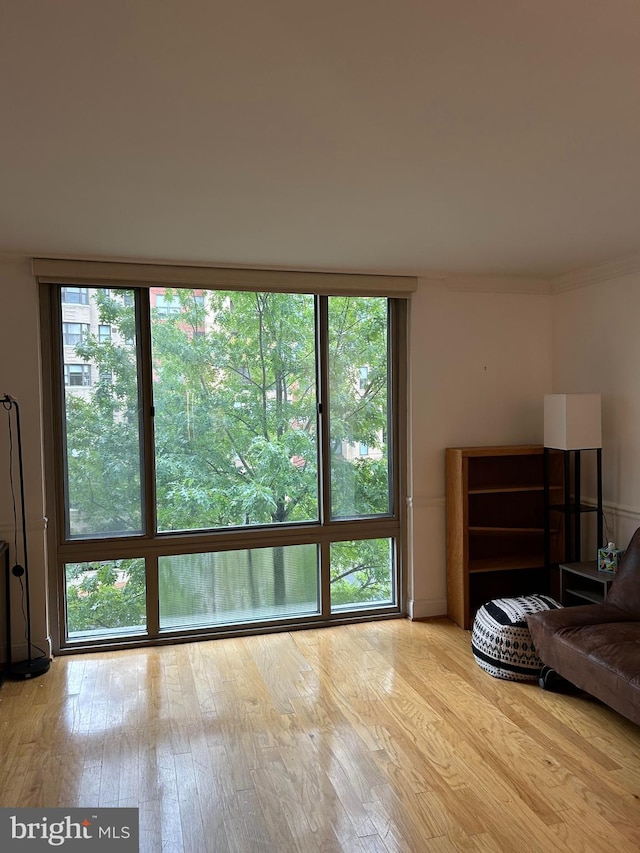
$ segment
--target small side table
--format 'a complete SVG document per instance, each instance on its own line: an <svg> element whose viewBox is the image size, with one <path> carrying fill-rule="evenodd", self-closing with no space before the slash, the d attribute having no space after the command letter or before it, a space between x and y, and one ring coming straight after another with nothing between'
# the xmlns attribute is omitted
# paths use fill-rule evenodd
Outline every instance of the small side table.
<svg viewBox="0 0 640 853"><path fill-rule="evenodd" d="M609 589L616 576L615 574L598 570L596 561L581 561L583 562L559 563L560 585L560 601L565 606L589 603L601 603L606 601Z"/></svg>

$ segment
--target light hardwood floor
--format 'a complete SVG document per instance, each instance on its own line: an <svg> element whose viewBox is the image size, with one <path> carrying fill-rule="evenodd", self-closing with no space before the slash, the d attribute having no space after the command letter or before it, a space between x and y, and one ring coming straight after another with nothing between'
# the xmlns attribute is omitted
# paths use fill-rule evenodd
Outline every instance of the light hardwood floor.
<svg viewBox="0 0 640 853"><path fill-rule="evenodd" d="M328 851L490 851L494 853L610 851L636 853L640 848L640 729L588 697L546 693L536 686L497 681L477 668L469 649L470 635L445 620L414 622L400 620L56 659L48 674L31 682L6 682L0 692L0 806L140 806L141 851L273 853Z"/></svg>

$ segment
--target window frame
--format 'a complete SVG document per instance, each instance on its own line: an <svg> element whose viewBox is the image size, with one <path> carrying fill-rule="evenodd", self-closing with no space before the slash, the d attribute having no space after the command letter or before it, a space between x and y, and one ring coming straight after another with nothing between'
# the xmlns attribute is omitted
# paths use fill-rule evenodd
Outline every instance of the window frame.
<svg viewBox="0 0 640 853"><path fill-rule="evenodd" d="M62 325L62 331L63 345L67 347L74 347L87 340L90 328L90 324L85 322L71 321L65 321ZM72 332L68 327L79 327L79 332Z"/></svg>
<svg viewBox="0 0 640 853"><path fill-rule="evenodd" d="M147 532L113 539L66 539L64 528L64 464L59 450L64 444L62 416L62 358L56 353L60 346L56 332L61 321L60 299L53 298L58 286L70 283L55 276L39 275L44 352L52 356L43 360L43 370L52 381L45 383L45 414L50 427L46 432L45 457L48 502L52 509L47 535L51 580L51 615L54 652L69 653L227 636L402 616L406 613L406 531L407 407L399 404L407 398L407 347L410 283L400 298L388 293L373 293L354 287L352 292L345 292L343 275L337 292L317 295L388 296L389 300L389 417L393 441L389 449L391 472L391 514L360 519L330 519L330 489L320 490L322 501L320 522L181 533L156 533L153 528L155 495L152 474L145 477L143 513ZM310 543L318 545L321 565L320 615L307 619L270 620L224 630L203 628L186 631L159 630L158 561L160 556ZM70 642L65 634L64 564L68 563L143 556L147 563L147 632L142 636L120 637L111 642L101 638ZM396 601L393 605L331 612L328 554L332 542L386 537L394 542ZM153 443L149 291L158 281L120 280L116 286L110 278L107 283L114 288L137 288L139 368L143 376L141 392L141 436L143 464L148 472L153 472ZM322 478L327 483L330 462L328 414L324 413L325 420L320 430ZM319 400L328 400L328 374L326 363L320 370ZM320 353L328 353L326 315L318 331ZM166 283L167 288L212 289L210 285ZM88 287L105 287L105 279L86 278L81 282Z"/></svg>
<svg viewBox="0 0 640 853"><path fill-rule="evenodd" d="M89 305L88 287L81 287L68 285L62 287L62 300L64 304L85 306ZM64 296L72 293L79 297L76 299L64 299Z"/></svg>
<svg viewBox="0 0 640 853"><path fill-rule="evenodd" d="M63 366L64 378L64 384L65 388L90 388L92 384L91 381L91 365L85 362L65 362ZM81 376L83 381L79 383L74 383L70 381L72 375L77 376ZM81 371L71 371L71 368L81 368Z"/></svg>
<svg viewBox="0 0 640 853"><path fill-rule="evenodd" d="M166 293L157 293L155 296L155 302L152 307L159 318L167 318L181 315L182 310L179 298L176 296L168 300Z"/></svg>

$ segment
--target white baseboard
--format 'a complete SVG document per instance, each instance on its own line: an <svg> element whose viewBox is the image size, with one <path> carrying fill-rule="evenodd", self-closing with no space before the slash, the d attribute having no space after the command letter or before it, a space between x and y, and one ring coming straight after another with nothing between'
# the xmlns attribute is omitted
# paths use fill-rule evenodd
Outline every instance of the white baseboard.
<svg viewBox="0 0 640 853"><path fill-rule="evenodd" d="M408 604L408 615L411 620L437 617L446 615L447 611L447 604L446 599L423 599L417 600L413 599L409 599Z"/></svg>

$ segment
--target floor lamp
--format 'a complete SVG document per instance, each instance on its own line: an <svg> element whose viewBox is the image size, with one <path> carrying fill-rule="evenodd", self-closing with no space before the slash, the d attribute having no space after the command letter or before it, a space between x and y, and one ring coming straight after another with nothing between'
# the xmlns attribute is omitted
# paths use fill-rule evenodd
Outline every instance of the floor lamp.
<svg viewBox="0 0 640 853"><path fill-rule="evenodd" d="M545 535L545 555L549 563L550 510L555 510L564 515L565 529L564 539L565 561L580 561L581 543L581 529L580 520L583 513L597 513L597 548L602 548L603 542L601 394L597 393L579 393L575 394L551 394L544 397L545 502L546 506ZM595 506L581 503L581 453L585 450L596 450L596 479L597 497ZM549 454L551 449L564 451L563 468L564 501L560 504L554 504L550 501ZM573 501L571 497L571 473L573 473Z"/></svg>
<svg viewBox="0 0 640 853"><path fill-rule="evenodd" d="M9 434L9 457L10 481L14 508L15 548L15 563L11 571L14 576L20 579L24 577L23 594L26 600L26 608L25 615L28 656L26 660L15 662L11 661L11 650L8 648L9 662L7 670L7 677L17 679L29 679L43 674L50 669L50 658L44 653L34 657L31 630L31 613L28 558L22 446L22 438L19 403L9 395L3 395L0 402L8 414ZM17 519L15 515L15 494L13 480L13 464L14 460L12 412L14 414L20 491L23 563L18 563L17 528ZM10 621L11 602L7 602L7 617Z"/></svg>

